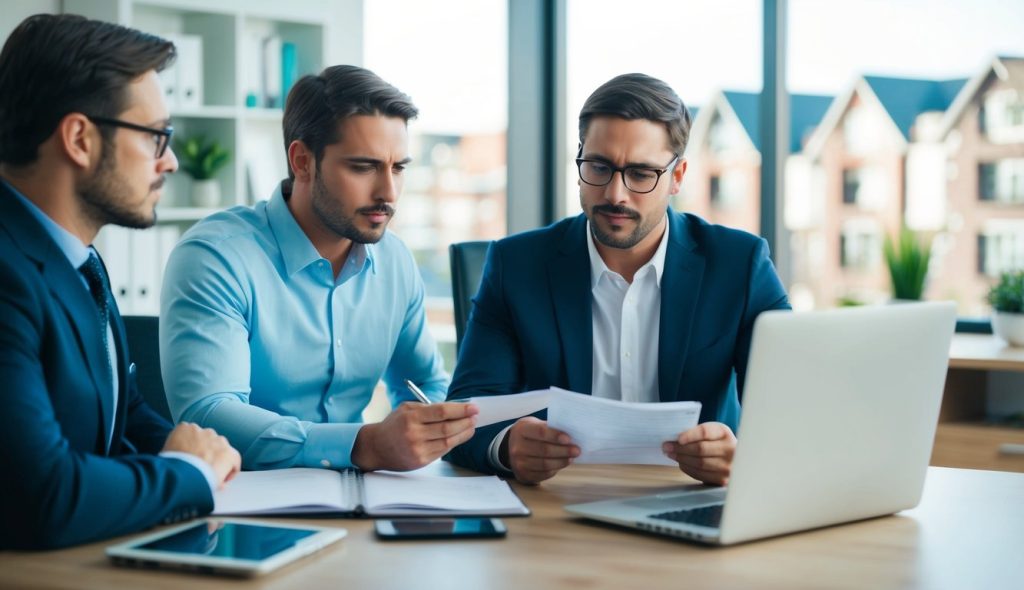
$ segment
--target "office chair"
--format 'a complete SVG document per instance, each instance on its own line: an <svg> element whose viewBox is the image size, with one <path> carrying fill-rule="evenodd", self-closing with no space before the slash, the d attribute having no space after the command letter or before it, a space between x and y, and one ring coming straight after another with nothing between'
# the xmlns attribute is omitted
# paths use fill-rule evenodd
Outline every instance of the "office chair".
<svg viewBox="0 0 1024 590"><path fill-rule="evenodd" d="M472 299L478 289L490 241L471 241L452 244L449 248L456 335L456 354L460 350L472 306Z"/></svg>
<svg viewBox="0 0 1024 590"><path fill-rule="evenodd" d="M159 340L158 336L159 320L158 316L123 316L131 361L136 364L136 379L139 392L151 407L166 418L173 422L167 401L160 371Z"/></svg>

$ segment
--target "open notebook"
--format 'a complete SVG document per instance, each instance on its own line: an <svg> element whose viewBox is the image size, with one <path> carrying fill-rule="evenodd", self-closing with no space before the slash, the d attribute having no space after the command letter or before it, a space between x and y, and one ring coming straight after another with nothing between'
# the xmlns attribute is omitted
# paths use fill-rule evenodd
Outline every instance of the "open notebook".
<svg viewBox="0 0 1024 590"><path fill-rule="evenodd" d="M499 516L528 515L529 511L505 481L493 476L448 477L418 473L374 472L366 474L352 470L341 471L307 468L291 468L278 470L242 472L215 494L214 515L228 515L330 513L346 516Z"/></svg>

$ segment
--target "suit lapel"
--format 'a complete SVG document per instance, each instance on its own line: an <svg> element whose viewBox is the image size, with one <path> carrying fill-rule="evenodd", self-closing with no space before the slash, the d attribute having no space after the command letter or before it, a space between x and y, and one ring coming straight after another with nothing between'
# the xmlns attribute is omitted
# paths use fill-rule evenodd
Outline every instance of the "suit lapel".
<svg viewBox="0 0 1024 590"><path fill-rule="evenodd" d="M576 392L590 394L592 389L593 338L591 317L592 311L590 269L586 243L586 218L581 214L569 226L563 238L558 252L550 261L548 266L549 280L562 353L565 363L569 389Z"/></svg>
<svg viewBox="0 0 1024 590"><path fill-rule="evenodd" d="M669 210L668 216L671 227L661 288L661 316L659 334L659 389L661 402L678 400L683 367L689 346L694 313L698 299L705 266L705 258L696 252L696 243L689 231L685 216Z"/></svg>
<svg viewBox="0 0 1024 590"><path fill-rule="evenodd" d="M36 262L55 301L64 309L76 337L78 345L89 369L90 375L96 391L100 392L98 403L102 420L103 440L104 449L113 413L112 380L107 369L108 363L105 354L96 307L79 273L71 265L64 254L38 221L8 189L4 183L0 183L0 221L27 258Z"/></svg>
<svg viewBox="0 0 1024 590"><path fill-rule="evenodd" d="M47 262L43 270L44 277L54 297L64 309L76 333L81 351L86 359L93 382L99 394L99 401L102 424L104 450L108 439L114 408L111 394L113 385L111 376L107 368L109 364L102 338L98 312L96 305L77 272L64 257L63 253L58 252L62 259Z"/></svg>

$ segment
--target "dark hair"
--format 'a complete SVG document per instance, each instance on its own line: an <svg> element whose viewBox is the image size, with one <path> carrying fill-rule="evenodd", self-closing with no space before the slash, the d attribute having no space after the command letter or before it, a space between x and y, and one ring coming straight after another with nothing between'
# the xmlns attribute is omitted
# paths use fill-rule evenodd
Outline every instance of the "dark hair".
<svg viewBox="0 0 1024 590"><path fill-rule="evenodd" d="M296 140L302 141L313 153L318 168L326 146L340 141L338 123L349 117L359 115L381 115L389 117L400 117L406 122L418 116L418 109L413 105L411 98L370 71L356 66L340 65L326 68L318 75L306 75L297 82L288 94L283 119L283 133L286 153L290 144ZM294 174L289 164L289 178L294 180Z"/></svg>
<svg viewBox="0 0 1024 590"><path fill-rule="evenodd" d="M99 117L114 118L127 109L127 85L150 70L161 71L176 57L173 43L162 38L118 25L66 14L57 15L39 14L27 18L11 34L0 53L0 161L17 167L36 161L39 146L51 135L63 117L73 112ZM105 142L110 142L114 128L99 127Z"/></svg>
<svg viewBox="0 0 1024 590"><path fill-rule="evenodd" d="M643 119L664 124L668 133L670 146L675 155L682 156L688 142L691 124L691 116L681 98L665 82L647 75L638 73L632 73L618 76L603 84L588 97L579 115L579 142L583 143L592 118L596 116L613 116L628 120Z"/></svg>

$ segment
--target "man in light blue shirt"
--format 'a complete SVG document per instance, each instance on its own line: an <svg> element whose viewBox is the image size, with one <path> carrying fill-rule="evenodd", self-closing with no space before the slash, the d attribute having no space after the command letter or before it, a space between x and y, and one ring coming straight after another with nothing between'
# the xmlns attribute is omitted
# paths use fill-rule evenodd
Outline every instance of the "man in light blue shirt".
<svg viewBox="0 0 1024 590"><path fill-rule="evenodd" d="M177 421L191 421L218 429L241 453L245 469L268 469L294 466L401 470L422 467L469 438L474 433L476 406L458 403L399 403L414 399L403 383L408 378L436 402L444 399L449 381L425 321L423 284L412 255L398 238L385 231L402 185L403 170L409 161L407 122L418 113L408 97L369 71L354 66L335 66L300 80L289 94L283 120L290 175L268 200L251 207L236 207L203 220L187 232L170 257L164 281L160 330L162 372L170 408ZM382 377L396 409L380 424L361 425L361 414Z"/></svg>

